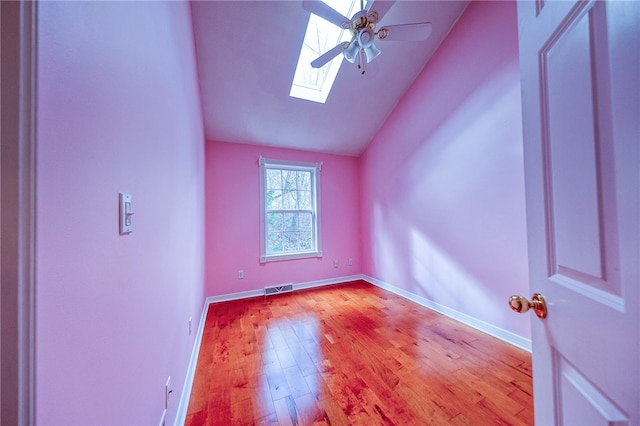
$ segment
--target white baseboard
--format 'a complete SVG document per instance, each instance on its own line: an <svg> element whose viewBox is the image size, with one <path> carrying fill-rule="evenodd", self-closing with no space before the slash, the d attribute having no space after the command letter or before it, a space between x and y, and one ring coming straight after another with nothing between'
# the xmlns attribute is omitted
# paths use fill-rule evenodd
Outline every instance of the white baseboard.
<svg viewBox="0 0 640 426"><path fill-rule="evenodd" d="M313 281L304 283L294 284L294 290L299 290L325 286L330 285L340 284L354 281L362 279L362 274L346 276L343 277Z"/></svg>
<svg viewBox="0 0 640 426"><path fill-rule="evenodd" d="M361 279L398 295L414 302L458 321L499 339L503 341L526 351L531 352L532 348L531 340L525 338L470 316L407 291L371 277L363 275Z"/></svg>
<svg viewBox="0 0 640 426"><path fill-rule="evenodd" d="M194 344L188 366L187 371L174 422L174 426L181 426L185 424L187 411L195 374L204 328L210 302L207 300L204 305L197 332L194 338Z"/></svg>
<svg viewBox="0 0 640 426"><path fill-rule="evenodd" d="M247 291L227 294L223 295L215 296L211 296L207 298L205 304L207 305L213 303L219 303L221 302L237 300L264 296L264 291L261 287L261 289Z"/></svg>
<svg viewBox="0 0 640 426"><path fill-rule="evenodd" d="M362 275L358 274L358 275L345 276L336 278L299 283L293 283L293 290L299 290L336 284L344 283L362 279ZM206 299L206 304L237 300L264 296L264 289L259 289L216 296L211 296Z"/></svg>
<svg viewBox="0 0 640 426"><path fill-rule="evenodd" d="M526 351L531 352L533 347L530 340L462 313L374 278L361 274L342 277L294 284L294 291L299 290L351 282L357 280L362 280L412 301L420 305L435 311ZM206 299L194 345L175 421L175 426L184 425L194 378L200 346L209 305L215 303L264 296L264 289L253 290L217 296L211 296Z"/></svg>

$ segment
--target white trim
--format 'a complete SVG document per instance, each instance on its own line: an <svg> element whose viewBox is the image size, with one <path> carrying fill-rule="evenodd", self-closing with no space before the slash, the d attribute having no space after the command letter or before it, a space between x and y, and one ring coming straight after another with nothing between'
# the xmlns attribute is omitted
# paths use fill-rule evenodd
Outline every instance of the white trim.
<svg viewBox="0 0 640 426"><path fill-rule="evenodd" d="M210 302L207 300L204 305L201 316L197 332L195 336L194 344L187 370L182 392L180 398L174 423L175 426L184 425L185 423L188 406L196 370L201 343Z"/></svg>
<svg viewBox="0 0 640 426"><path fill-rule="evenodd" d="M526 351L532 352L532 344L530 340L465 314L402 289L363 274L362 279L376 286L389 291L405 298L425 307L435 311L476 329Z"/></svg>
<svg viewBox="0 0 640 426"><path fill-rule="evenodd" d="M310 252L293 252L285 254L270 255L260 256L260 263L264 263L280 261L299 259L312 258L322 258L322 251L314 251Z"/></svg>
<svg viewBox="0 0 640 426"><path fill-rule="evenodd" d="M300 290L332 285L340 284L354 281L362 279L362 275L350 275L352 276L347 276L329 279L312 281L298 284L294 284L294 290Z"/></svg>
<svg viewBox="0 0 640 426"><path fill-rule="evenodd" d="M207 304L217 303L236 300L245 299L256 297L260 297L264 296L264 288L259 289L247 291L216 296L209 296L206 300Z"/></svg>
<svg viewBox="0 0 640 426"><path fill-rule="evenodd" d="M307 258L322 258L321 205L321 183L320 174L323 162L306 162L290 160L283 160L271 159L260 156L258 161L260 176L260 253L259 262L262 263ZM311 198L312 208L306 211L312 214L313 231L312 236L313 242L311 250L293 252L273 253L267 254L266 221L266 171L270 168L284 170L304 170L311 173L311 190L312 194Z"/></svg>
<svg viewBox="0 0 640 426"><path fill-rule="evenodd" d="M345 283L357 280L362 279L362 275L353 275L349 276L346 276L322 280L311 281L297 284L293 284L294 291L337 284ZM210 296L205 300L207 305L215 303L245 299L264 296L264 288L260 289L215 296Z"/></svg>
<svg viewBox="0 0 640 426"><path fill-rule="evenodd" d="M283 160L270 158L266 158L261 156L259 158L259 165L265 165L273 164L278 166L278 168L287 169L285 168L296 169L304 168L311 169L316 169L321 170L322 162L308 162L292 160Z"/></svg>

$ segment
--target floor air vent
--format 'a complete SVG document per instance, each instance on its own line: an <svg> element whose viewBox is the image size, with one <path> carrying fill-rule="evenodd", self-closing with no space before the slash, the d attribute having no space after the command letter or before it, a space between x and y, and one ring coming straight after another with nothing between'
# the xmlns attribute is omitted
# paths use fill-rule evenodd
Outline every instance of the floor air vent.
<svg viewBox="0 0 640 426"><path fill-rule="evenodd" d="M266 287L264 288L265 296L265 297L271 295L285 293L293 292L293 285L294 284L290 283L289 284L285 284L281 285Z"/></svg>

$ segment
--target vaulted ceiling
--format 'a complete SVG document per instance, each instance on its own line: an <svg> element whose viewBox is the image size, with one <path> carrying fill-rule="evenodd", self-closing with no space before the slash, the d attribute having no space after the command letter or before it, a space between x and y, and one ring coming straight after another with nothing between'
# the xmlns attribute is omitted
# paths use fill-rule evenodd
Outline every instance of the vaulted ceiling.
<svg viewBox="0 0 640 426"><path fill-rule="evenodd" d="M376 42L382 53L368 67L367 73L363 77L353 64L343 61L334 85L325 104L290 97L289 93L300 49L309 17L300 0L279 1L192 1L194 28L206 139L212 140L266 145L357 156L361 154L448 33L466 6L468 1L397 1L377 26L432 21L433 31L426 41Z"/></svg>

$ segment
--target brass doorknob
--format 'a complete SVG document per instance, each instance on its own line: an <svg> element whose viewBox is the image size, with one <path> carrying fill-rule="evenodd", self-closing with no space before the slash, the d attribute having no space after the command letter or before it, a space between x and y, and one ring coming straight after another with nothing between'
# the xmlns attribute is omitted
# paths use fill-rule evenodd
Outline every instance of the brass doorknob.
<svg viewBox="0 0 640 426"><path fill-rule="evenodd" d="M531 301L524 297L519 295L514 295L509 298L509 305L514 312L522 313L526 312L530 309L533 309L536 315L540 318L544 319L547 315L547 309L545 300L543 296L538 293L534 293Z"/></svg>

